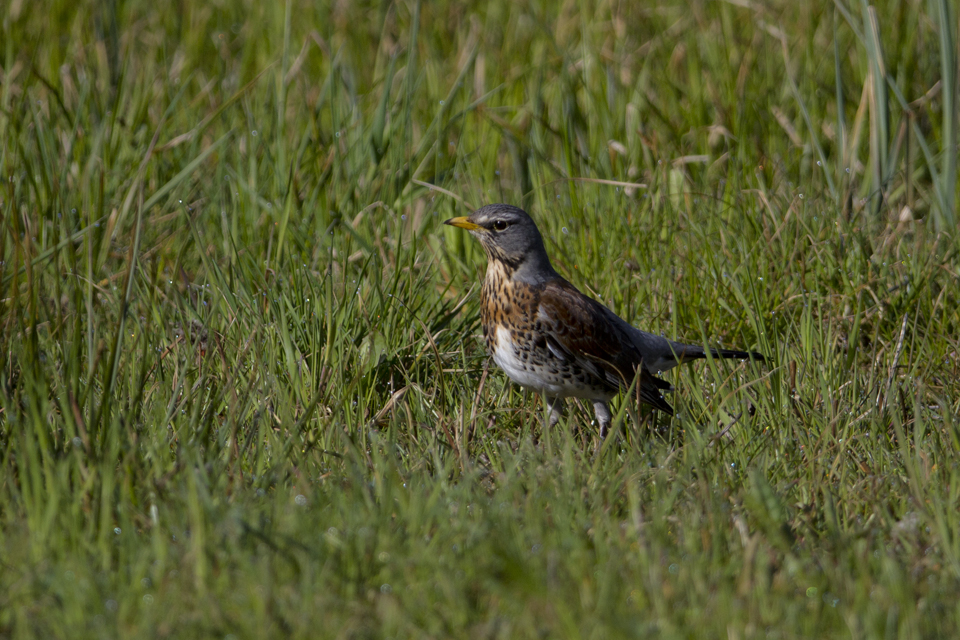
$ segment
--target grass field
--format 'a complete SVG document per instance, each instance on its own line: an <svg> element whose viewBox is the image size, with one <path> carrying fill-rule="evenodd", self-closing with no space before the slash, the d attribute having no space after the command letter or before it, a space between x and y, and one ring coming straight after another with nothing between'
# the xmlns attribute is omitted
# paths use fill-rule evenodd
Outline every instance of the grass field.
<svg viewBox="0 0 960 640"><path fill-rule="evenodd" d="M760 1L379 3L8 0L0 6L0 340L0 638L944 638L960 636L960 251L957 229L958 17L950 0L767 2ZM597 453L591 408L569 403L566 424L544 431L539 400L513 385L486 358L478 334L483 252L467 235L440 222L496 200L524 206L536 218L559 272L637 326L687 341L762 351L769 364L705 361L669 373L677 415L636 426L628 420Z"/></svg>

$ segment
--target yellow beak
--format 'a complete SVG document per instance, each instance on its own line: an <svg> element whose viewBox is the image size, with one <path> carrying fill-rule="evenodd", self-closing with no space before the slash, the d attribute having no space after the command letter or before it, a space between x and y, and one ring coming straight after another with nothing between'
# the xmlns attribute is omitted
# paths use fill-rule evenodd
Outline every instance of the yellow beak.
<svg viewBox="0 0 960 640"><path fill-rule="evenodd" d="M457 217L446 220L443 224L449 225L468 230L468 231L472 230L481 229L482 227L473 223L466 217Z"/></svg>

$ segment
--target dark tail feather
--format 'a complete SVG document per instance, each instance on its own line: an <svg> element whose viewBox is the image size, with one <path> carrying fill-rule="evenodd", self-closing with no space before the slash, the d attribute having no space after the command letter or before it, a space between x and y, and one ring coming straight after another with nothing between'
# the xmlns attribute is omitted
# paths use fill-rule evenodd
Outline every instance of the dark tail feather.
<svg viewBox="0 0 960 640"><path fill-rule="evenodd" d="M650 375L650 380L657 389L662 390L673 391L674 389L673 385L667 381L660 378L656 376Z"/></svg>
<svg viewBox="0 0 960 640"><path fill-rule="evenodd" d="M661 390L672 390L673 386L668 382L658 377L648 373L641 367L636 370L639 377L634 388L636 395L636 399L641 403L649 405L656 409L669 415L673 415L674 411L670 404L663 398Z"/></svg>
<svg viewBox="0 0 960 640"><path fill-rule="evenodd" d="M651 389L648 395L652 398L645 400L652 406L668 415L674 415L673 407L663 398L661 390L672 390L673 386L668 382L660 378L650 375L651 380L655 386L656 390Z"/></svg>
<svg viewBox="0 0 960 640"><path fill-rule="evenodd" d="M674 411L671 405L664 400L661 395L658 404L654 405L657 409L666 414L670 416L674 415Z"/></svg>
<svg viewBox="0 0 960 640"><path fill-rule="evenodd" d="M673 415L674 411L670 404L663 397L660 390L668 390L672 389L672 385L668 382L656 376L645 374L641 368L641 379L637 381L639 388L639 398L640 400L669 415Z"/></svg>
<svg viewBox="0 0 960 640"><path fill-rule="evenodd" d="M721 349L711 349L710 352L713 357L718 358L729 359L754 360L760 362L766 362L765 357L757 352ZM704 354L699 357L705 357L705 354Z"/></svg>
<svg viewBox="0 0 960 640"><path fill-rule="evenodd" d="M666 401L658 390L645 387L640 390L639 398L641 402L647 404L668 415L674 415L673 407Z"/></svg>

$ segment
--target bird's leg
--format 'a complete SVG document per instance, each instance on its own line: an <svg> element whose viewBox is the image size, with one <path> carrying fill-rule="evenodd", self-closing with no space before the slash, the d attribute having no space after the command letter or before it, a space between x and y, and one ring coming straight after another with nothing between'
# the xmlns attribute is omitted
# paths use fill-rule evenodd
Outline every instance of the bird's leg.
<svg viewBox="0 0 960 640"><path fill-rule="evenodd" d="M593 405L596 417L600 425L600 438L602 442L607 436L612 419L612 416L606 402L599 400L593 402Z"/></svg>
<svg viewBox="0 0 960 640"><path fill-rule="evenodd" d="M544 396L548 407L548 423L549 427L554 427L559 422L562 417L564 412L563 399L559 397Z"/></svg>

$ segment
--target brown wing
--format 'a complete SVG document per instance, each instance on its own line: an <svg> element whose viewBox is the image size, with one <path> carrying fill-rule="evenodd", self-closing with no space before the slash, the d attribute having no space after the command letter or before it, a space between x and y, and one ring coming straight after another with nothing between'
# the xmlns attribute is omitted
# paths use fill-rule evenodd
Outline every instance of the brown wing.
<svg viewBox="0 0 960 640"><path fill-rule="evenodd" d="M548 346L555 356L569 358L604 382L613 391L629 388L636 371L639 371L639 396L642 401L668 414L673 414L672 407L661 397L660 390L670 388L670 384L647 372L640 366L642 357L617 323L609 317L615 315L599 303L584 295L566 280L556 279L545 284L540 294L537 318L548 334Z"/></svg>

